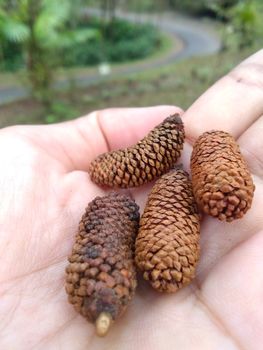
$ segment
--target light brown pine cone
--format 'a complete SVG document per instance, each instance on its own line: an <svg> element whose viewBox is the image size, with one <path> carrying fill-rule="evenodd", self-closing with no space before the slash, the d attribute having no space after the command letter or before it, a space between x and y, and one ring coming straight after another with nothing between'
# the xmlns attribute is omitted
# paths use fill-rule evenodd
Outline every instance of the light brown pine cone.
<svg viewBox="0 0 263 350"><path fill-rule="evenodd" d="M74 246L71 254L69 257L69 264L66 269L66 288L69 302L73 304L76 310L86 318L89 322L96 322L102 315L107 315L106 321L114 320L120 316L126 308L133 296L136 286L136 272L134 262L134 248L135 238L138 229L139 215L139 209L135 202L128 197L115 193L111 193L104 197L97 197L88 205L80 223ZM102 316L102 325L105 320Z"/></svg>
<svg viewBox="0 0 263 350"><path fill-rule="evenodd" d="M207 214L229 222L235 219L241 218L251 206L255 187L247 165L234 138L229 133L222 131L209 131L201 135L194 144L191 159L191 165L193 189L196 200L199 208Z"/></svg>
<svg viewBox="0 0 263 350"><path fill-rule="evenodd" d="M150 282L153 287L159 291L169 292L173 292L186 285L193 279L197 262L199 258L199 238L200 226L199 217L196 204L193 196L191 183L186 172L182 170L173 170L158 179L151 192L148 198L145 209L140 221L139 232L136 241L135 260L138 267L143 273L143 277Z"/></svg>
<svg viewBox="0 0 263 350"><path fill-rule="evenodd" d="M89 171L92 181L100 185L104 185L115 188L119 187L126 188L139 186L152 180L160 176L168 171L173 167L180 156L183 145L185 135L182 121L179 115L176 114L165 119L161 124L157 126L144 138L135 145L125 149L102 154L95 159L90 165Z"/></svg>

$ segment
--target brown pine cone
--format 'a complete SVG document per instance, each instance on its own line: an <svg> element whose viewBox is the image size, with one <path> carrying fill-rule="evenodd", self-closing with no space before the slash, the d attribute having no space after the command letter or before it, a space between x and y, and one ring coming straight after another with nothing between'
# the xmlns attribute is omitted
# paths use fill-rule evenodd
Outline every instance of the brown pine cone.
<svg viewBox="0 0 263 350"><path fill-rule="evenodd" d="M71 254L68 259L70 263L66 269L66 290L69 302L73 304L76 310L85 317L88 321L96 323L97 333L102 336L107 333L110 323L121 315L132 298L137 284L135 266L133 261L135 237L138 229L139 215L139 208L131 198L115 193L111 193L104 197L97 197L88 205L80 223L74 246Z"/></svg>
<svg viewBox="0 0 263 350"><path fill-rule="evenodd" d="M102 154L95 159L90 165L89 171L92 181L100 185L104 185L115 188L119 187L124 188L136 187L148 182L160 176L170 170L175 164L180 155L183 145L185 135L182 121L179 115L176 114L165 119L162 123L157 126L143 139L133 146L125 149Z"/></svg>
<svg viewBox="0 0 263 350"><path fill-rule="evenodd" d="M209 131L201 135L194 144L191 159L191 165L193 189L198 206L206 213L219 219L229 222L242 217L251 206L255 187L250 173L246 163L240 152L239 146L231 135L223 131Z"/></svg>
<svg viewBox="0 0 263 350"><path fill-rule="evenodd" d="M151 192L148 198L145 209L140 221L139 233L136 240L135 249L135 260L137 265L143 273L143 277L150 282L153 287L159 291L174 292L180 288L190 283L194 276L197 262L199 258L199 238L200 226L199 217L196 204L192 192L192 186L187 173L182 170L173 170L158 179Z"/></svg>

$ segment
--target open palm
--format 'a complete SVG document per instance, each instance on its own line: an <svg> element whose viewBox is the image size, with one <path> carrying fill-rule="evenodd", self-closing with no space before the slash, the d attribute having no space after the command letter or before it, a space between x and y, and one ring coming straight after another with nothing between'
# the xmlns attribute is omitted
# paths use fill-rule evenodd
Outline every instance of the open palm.
<svg viewBox="0 0 263 350"><path fill-rule="evenodd" d="M254 202L251 209L243 219L232 223L223 223L208 217L203 218L201 230L201 257L196 278L191 285L174 294L158 294L141 280L135 298L123 317L115 323L106 338L98 339L94 332L94 327L77 314L68 302L64 287L64 271L74 238L78 223L85 207L96 195L102 195L106 192L91 182L87 173L88 164L99 153L133 144L152 128L170 114L180 111L177 107L164 106L142 109L108 110L97 112L71 122L49 126L21 126L2 129L0 133L0 196L1 200L0 223L0 350L51 349L102 349L126 350L135 349L250 349L261 349L263 342L263 276L262 272L263 262L263 151L263 50L247 60L205 93L183 116L186 128L187 139L182 158L183 163L188 170L192 143L201 132L211 129L222 129L230 132L236 137L252 171L256 187ZM135 199L142 209L151 184L132 190Z"/></svg>

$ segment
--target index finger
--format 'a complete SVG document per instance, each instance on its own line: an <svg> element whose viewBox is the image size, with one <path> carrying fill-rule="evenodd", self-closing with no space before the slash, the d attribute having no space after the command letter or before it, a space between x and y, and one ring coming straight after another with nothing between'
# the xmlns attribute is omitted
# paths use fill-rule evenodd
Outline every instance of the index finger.
<svg viewBox="0 0 263 350"><path fill-rule="evenodd" d="M206 131L213 129L223 130L231 133L236 139L256 120L263 114L263 50L261 50L245 60L227 75L221 79L203 94L184 114L184 120L186 128L186 134L189 140L193 142L201 134Z"/></svg>

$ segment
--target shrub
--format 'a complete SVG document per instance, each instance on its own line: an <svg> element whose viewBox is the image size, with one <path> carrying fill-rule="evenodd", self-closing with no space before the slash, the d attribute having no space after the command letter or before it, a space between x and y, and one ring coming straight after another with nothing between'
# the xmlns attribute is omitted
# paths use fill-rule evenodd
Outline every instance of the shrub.
<svg viewBox="0 0 263 350"><path fill-rule="evenodd" d="M77 28L65 31L60 35L59 42L57 49L57 62L59 66L66 67L95 65L105 61L110 62L122 62L144 58L151 54L162 46L162 36L155 26L148 24L137 24L122 20L116 19L111 22L104 22L95 18L89 19L78 22ZM2 47L4 62L0 67L3 70L16 70L26 65L22 53L22 47L16 43L11 43L7 42Z"/></svg>
<svg viewBox="0 0 263 350"><path fill-rule="evenodd" d="M22 53L22 46L2 39L1 46L1 53L0 68L2 70L11 71L15 71L23 67L24 65L24 59Z"/></svg>
<svg viewBox="0 0 263 350"><path fill-rule="evenodd" d="M159 31L154 26L147 24L135 24L122 20L115 20L112 22L106 23L102 23L97 20L94 20L88 24L95 29L100 29L101 35L81 43L81 45L76 41L69 47L64 50L63 54L64 60L63 64L66 66L77 66L94 65L105 61L112 62L122 62L146 57L162 46L162 37Z"/></svg>

